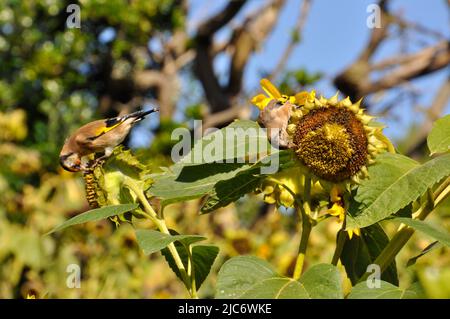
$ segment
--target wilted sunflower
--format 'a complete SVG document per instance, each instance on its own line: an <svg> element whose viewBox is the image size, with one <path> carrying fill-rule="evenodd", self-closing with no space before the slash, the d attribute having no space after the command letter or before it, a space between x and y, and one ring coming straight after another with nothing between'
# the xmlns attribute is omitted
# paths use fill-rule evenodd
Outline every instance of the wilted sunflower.
<svg viewBox="0 0 450 319"><path fill-rule="evenodd" d="M311 172L322 180L334 183L341 183L351 181L359 183L360 179L367 176L367 165L374 163L376 155L386 151L395 152L391 142L382 134L383 127L372 121L373 117L365 114L360 107L361 100L355 103L351 102L349 97L338 102L338 94L329 99L322 97L316 99L313 92L309 96L291 118L288 132L293 140L293 147L298 157Z"/></svg>
<svg viewBox="0 0 450 319"><path fill-rule="evenodd" d="M303 174L310 177L314 187L316 180L330 194L330 207L328 214L339 217L340 221L344 220L345 212L342 194L345 190L349 190L352 184L356 184L368 175L367 166L374 163L376 155L386 151L395 152L391 142L382 134L383 126L373 121L373 117L366 114L360 106L361 100L354 103L348 97L342 100L338 100L338 94L328 99L323 97L317 98L314 91L297 93L294 97L282 95L268 80L263 79L260 83L269 96L258 95L251 100L263 111L272 99L276 99L281 108L282 103L291 102L292 108L286 129L289 140L289 146L295 153L299 161L299 166ZM271 189L266 186L265 195L270 201L285 204L293 204L293 200L285 201L276 192L277 188L273 186L273 195L267 192ZM278 174L280 178L291 184L303 183L304 177L295 182L291 181L298 178L296 174L287 174L282 172ZM296 185L296 189L303 188Z"/></svg>

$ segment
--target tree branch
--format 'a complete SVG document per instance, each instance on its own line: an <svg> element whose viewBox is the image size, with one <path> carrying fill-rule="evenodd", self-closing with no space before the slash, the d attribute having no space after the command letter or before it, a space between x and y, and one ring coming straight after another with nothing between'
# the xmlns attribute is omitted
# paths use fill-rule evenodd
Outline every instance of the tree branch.
<svg viewBox="0 0 450 319"><path fill-rule="evenodd" d="M229 22L239 11L246 2L246 0L231 0L228 4L223 10L200 25L197 32L197 37L199 38L204 37L209 38L217 31Z"/></svg>
<svg viewBox="0 0 450 319"><path fill-rule="evenodd" d="M232 38L232 42L235 46L230 66L228 86L226 90L230 97L234 97L241 91L243 72L251 53L254 52L258 45L264 41L277 22L279 12L285 1L283 0L274 0L254 15L249 16L240 27L235 30Z"/></svg>
<svg viewBox="0 0 450 319"><path fill-rule="evenodd" d="M427 116L424 121L419 132L414 136L413 140L404 152L409 156L412 156L419 151L426 143L426 139L430 131L435 120L437 120L440 116L445 107L447 106L450 99L450 77L448 77L441 86L438 91L434 99L432 104L427 111Z"/></svg>
<svg viewBox="0 0 450 319"><path fill-rule="evenodd" d="M296 24L293 30L293 34L289 43L282 55L277 65L269 77L270 81L271 80L275 79L284 68L287 62L293 51L298 44L308 15L311 4L311 0L303 0L302 5L300 10L300 14Z"/></svg>
<svg viewBox="0 0 450 319"><path fill-rule="evenodd" d="M450 63L450 42L440 42L437 46L425 49L420 52L404 58L404 63L381 79L374 82L364 83L362 84L360 89L362 95L365 95L394 87L408 80L428 74L445 67Z"/></svg>

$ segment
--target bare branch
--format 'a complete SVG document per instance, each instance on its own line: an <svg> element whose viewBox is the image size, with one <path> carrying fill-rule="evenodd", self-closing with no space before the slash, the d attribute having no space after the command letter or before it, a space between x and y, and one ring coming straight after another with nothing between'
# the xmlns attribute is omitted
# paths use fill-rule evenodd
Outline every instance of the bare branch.
<svg viewBox="0 0 450 319"><path fill-rule="evenodd" d="M431 106L427 111L427 116L424 121L419 132L415 136L413 140L408 147L405 152L407 155L411 156L418 152L426 143L426 139L432 127L434 121L438 119L446 106L447 106L450 99L450 77L448 77L441 86L438 91L435 97Z"/></svg>
<svg viewBox="0 0 450 319"><path fill-rule="evenodd" d="M361 94L364 95L382 90L388 89L396 86L408 80L428 74L445 67L450 64L450 42L446 42L444 45L440 44L435 48L428 48L416 54L414 59L410 60L397 68L386 76L379 80L374 82L364 83L361 87Z"/></svg>
<svg viewBox="0 0 450 319"><path fill-rule="evenodd" d="M448 45L447 41L440 41L436 46L426 48L423 50L414 54L398 56L390 57L370 66L370 70L373 71L380 70L400 64L406 64L421 58L425 56L431 57L439 51L446 48Z"/></svg>
<svg viewBox="0 0 450 319"><path fill-rule="evenodd" d="M365 49L361 53L357 61L369 61L372 56L383 40L387 37L388 33L388 29L391 22L387 6L387 0L382 0L378 2L380 7L381 28L374 28L372 32L368 43Z"/></svg>
<svg viewBox="0 0 450 319"><path fill-rule="evenodd" d="M197 32L197 37L210 37L217 31L225 25L237 14L244 4L245 4L246 0L231 0L228 4L223 10L200 25Z"/></svg>
<svg viewBox="0 0 450 319"><path fill-rule="evenodd" d="M235 30L231 41L235 44L235 49L233 53L230 67L228 88L227 89L227 93L232 97L236 96L241 91L243 74L245 66L252 52L254 52L258 45L264 41L277 22L279 12L285 1L283 0L274 0L268 5L260 10L257 15L249 16L241 26Z"/></svg>
<svg viewBox="0 0 450 319"><path fill-rule="evenodd" d="M284 68L287 62L293 51L298 44L299 40L298 40L301 36L309 11L311 4L311 0L303 0L302 5L300 10L300 14L296 24L293 30L294 35L292 36L290 41L273 71L269 77L270 80L275 79Z"/></svg>

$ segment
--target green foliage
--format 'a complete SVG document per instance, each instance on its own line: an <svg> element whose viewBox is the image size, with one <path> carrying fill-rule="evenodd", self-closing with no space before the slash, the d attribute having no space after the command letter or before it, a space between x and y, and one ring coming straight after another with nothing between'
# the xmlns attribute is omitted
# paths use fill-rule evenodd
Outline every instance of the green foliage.
<svg viewBox="0 0 450 319"><path fill-rule="evenodd" d="M185 27L185 10L178 0L82 1L82 30L66 28L67 2L37 0L6 1L0 7L0 192L0 298L23 298L31 291L44 298L95 298L186 297L183 286L175 284L166 261L178 277L184 281L174 257L178 254L183 265L193 273L189 277L198 289L203 284L204 296L212 297L211 283L204 283L208 274L215 275L214 265L221 247L224 260L244 251L268 259L269 263L255 257L231 258L219 272L217 297L264 298L343 298L341 277L336 267L321 264L330 254L330 238L334 238L335 230L324 227L315 236L307 255L314 256L305 267L306 271L299 281L288 278L297 243L293 243L296 220L290 215L262 211L260 200L248 195L244 200L254 219L243 228L241 222L230 209L211 216L198 216L199 202L175 205L165 215L168 223L185 233L206 234L217 246L197 244L204 236L168 234L148 228L149 221L130 217L126 212L149 219L146 204L156 211L154 218L161 223L165 223L164 215L158 208L157 200L162 199L162 206L204 196L201 212L209 212L237 201L244 195L254 193L265 176L259 172L266 145L272 154L280 157L280 166L292 164L292 154L271 149L266 136L254 121L236 121L227 128L255 129L256 135L225 135L223 129L198 141L190 154L210 154L210 159L190 164L190 155L158 175L150 175L150 168L168 165L168 156L175 142L171 140L172 129L188 126L163 118L151 147L137 157L119 147L104 165L94 170L98 204L104 207L82 213L87 207L80 175L57 171L57 156L66 135L81 125L97 118L116 115L117 108L136 100L156 98L158 91L150 89L138 93L131 78L144 69L159 70L158 53L148 54L150 38L163 38ZM353 283L362 275L364 268L378 256L389 240L377 222L400 212L411 215L412 207L421 204L425 192L449 174L449 155L442 155L422 165L399 155L382 155L369 170L371 177L357 189L357 207L347 219L347 226L369 226L361 229L361 235L346 243L341 258ZM419 261L411 269L429 296L448 297L448 270L432 276ZM322 75L299 68L281 76L281 92L290 94L319 80ZM428 139L428 146L432 154L449 152L449 115L437 121ZM403 290L383 282L381 290L367 291L361 283L355 286L350 296L367 298L418 296L414 289ZM402 222L449 246L449 235L427 223L411 219L387 219L386 224L392 227L392 221ZM82 289L72 290L65 286L66 266L73 263L83 265ZM185 114L189 118L203 118L204 111L198 102L203 98L190 99ZM393 263L382 275L382 279L397 284L396 269ZM139 191L146 192L149 198L138 198L136 191L126 185L125 180L134 181ZM161 250L165 258L148 258L138 251L140 246L148 254ZM107 218L117 216L133 225L114 226ZM171 50L177 51L181 45L194 48L192 39L181 39ZM212 148L216 139L225 141L225 148ZM110 40L102 40L101 34L107 30L113 35ZM411 246L425 254L436 244L423 250L421 245ZM184 101L189 99L174 92L171 98ZM301 41L301 35L295 32L291 34L293 42ZM40 236L51 228L52 236ZM248 161L248 157L257 157L260 161ZM175 245L175 255L167 246ZM192 69L189 63L182 71ZM436 211L447 207L441 204Z"/></svg>
<svg viewBox="0 0 450 319"><path fill-rule="evenodd" d="M55 228L46 234L50 234L54 232L59 231L71 226L84 223L91 221L96 221L110 217L122 214L137 208L139 204L120 204L122 205L106 206L96 209L90 210L74 217L68 220Z"/></svg>
<svg viewBox="0 0 450 319"><path fill-rule="evenodd" d="M210 191L210 194L201 208L201 213L207 213L222 207L224 207L231 203L236 201L244 195L253 192L261 183L261 177L252 170L249 169L236 175L230 179L218 181L214 186L213 190Z"/></svg>
<svg viewBox="0 0 450 319"><path fill-rule="evenodd" d="M301 284L291 279L279 276L270 264L258 258L251 256L242 256L233 258L227 261L221 268L218 275L218 279L216 291L216 298L231 298L233 299L246 298L307 298L307 292Z"/></svg>
<svg viewBox="0 0 450 319"><path fill-rule="evenodd" d="M179 241L176 241L175 246L186 269L189 267L189 262L191 262L193 266L196 286L197 289L199 289L209 273L219 252L219 247L212 245L195 245L191 247ZM170 267L180 280L183 280L179 269L176 264L172 255L166 247L161 251Z"/></svg>
<svg viewBox="0 0 450 319"><path fill-rule="evenodd" d="M216 294L216 298L231 298L235 299L244 298L307 299L318 299L343 298L342 284L340 274L336 267L328 264L321 264L313 266L301 277L299 281L279 275L270 264L263 260L252 256L240 256L228 260L222 267L219 273L218 278Z"/></svg>
<svg viewBox="0 0 450 319"><path fill-rule="evenodd" d="M207 277L220 249L216 246L210 245L192 245L207 238L195 235L180 235L172 230L170 235L153 230L137 230L136 235L139 246L143 250L145 254L150 254L161 251L170 267L180 280L184 280L173 256L167 246L175 241L175 247L180 257L182 262L186 269L192 268L194 273L197 290ZM191 262L194 266L189 266Z"/></svg>
<svg viewBox="0 0 450 319"><path fill-rule="evenodd" d="M195 165L197 166L187 165L189 166L176 165L172 167L172 171L166 173L153 176L154 182L148 193L161 198L163 206L173 203L196 198L203 196L209 193L213 190L216 183L220 181L232 178L239 172L249 168L249 165L241 164L211 163L212 164Z"/></svg>
<svg viewBox="0 0 450 319"><path fill-rule="evenodd" d="M309 269L301 276L300 281L308 292L309 298L314 299L343 299L343 291L341 275L337 268L335 266L328 264L319 264L314 266Z"/></svg>
<svg viewBox="0 0 450 319"><path fill-rule="evenodd" d="M387 282L380 281L380 287L375 287L369 288L366 282L362 282L358 284L353 287L351 292L348 297L348 299L415 299L421 297L415 291L411 290L407 290L401 289Z"/></svg>
<svg viewBox="0 0 450 319"><path fill-rule="evenodd" d="M450 151L450 114L439 119L435 122L431 131L428 136L427 141L428 147L431 154L442 153Z"/></svg>
<svg viewBox="0 0 450 319"><path fill-rule="evenodd" d="M46 168L54 170L57 164L54 160L66 135L76 128L92 119L101 97L110 95L114 100L125 102L132 98L132 88L129 80L132 70L141 70L150 62L148 58L136 55L135 49L146 46L149 39L156 32L172 32L184 26L185 13L177 0L134 1L130 4L125 1L84 1L81 6L81 29L66 27L66 21L70 13L66 12L68 1L55 1L33 0L25 1L2 1L0 23L9 32L1 32L0 39L0 112L18 107L25 110L29 118L27 122L29 133L25 142L37 149L44 155L42 161ZM99 35L108 28L114 35L111 41L105 43Z"/></svg>
<svg viewBox="0 0 450 319"><path fill-rule="evenodd" d="M433 159L421 165L409 158L398 154L384 153L377 158L377 163L369 167L369 172L370 178L363 181L359 187L355 198L361 205L358 213L348 217L347 222L347 229L358 227L362 228L373 224L395 213L424 194L425 192L444 177L450 175L450 154L444 155Z"/></svg>
<svg viewBox="0 0 450 319"><path fill-rule="evenodd" d="M440 245L438 241L434 241L424 249L421 252L421 253L409 259L406 265L406 267L414 266L413 265L417 262L419 258L425 255L434 249L439 248L443 245Z"/></svg>
<svg viewBox="0 0 450 319"><path fill-rule="evenodd" d="M162 204L166 205L177 202L200 197L210 195L209 201L205 204L203 211L208 212L216 208L228 205L231 201L236 200L245 194L254 190L258 186L259 176L257 172L261 166L269 164L262 164L266 160L270 160L270 156L277 156L281 155L281 159L287 159L277 150L273 149L267 140L267 136L260 130L258 124L252 121L235 121L227 127L206 136L195 143L190 153L164 173L153 176L154 183L149 191L152 195L162 198ZM237 183L248 177L251 181L238 189L234 189ZM208 152L208 147L214 146L214 142L224 142L216 145L225 147L219 147L216 152ZM253 164L244 162L246 158L260 159ZM239 129L238 134L230 129ZM272 155L265 157L269 150ZM203 155L212 155L206 157Z"/></svg>
<svg viewBox="0 0 450 319"><path fill-rule="evenodd" d="M398 217L393 220L403 223L436 240L450 248L450 234L446 231L440 230L426 222L420 220L408 218L402 218Z"/></svg>
<svg viewBox="0 0 450 319"><path fill-rule="evenodd" d="M389 242L389 239L382 228L379 224L375 224L361 229L361 236L355 236L351 239L346 239L340 259L352 284L356 284L361 277L361 276L365 274L368 266L372 264ZM398 285L398 276L395 261L393 261L389 267L381 274L381 279L395 285Z"/></svg>
<svg viewBox="0 0 450 319"><path fill-rule="evenodd" d="M300 69L286 72L283 77L280 84L280 90L288 95L294 95L298 92L302 90L307 86L311 85L320 80L324 75L320 72L311 72L303 68ZM301 39L294 38L294 40L300 41ZM291 36L296 37L295 32Z"/></svg>
<svg viewBox="0 0 450 319"><path fill-rule="evenodd" d="M147 255L157 252L167 247L171 243L175 241L179 241L183 240L183 243L188 246L193 243L199 241L205 240L206 238L202 236L188 235L169 235L153 230L137 230L136 233L137 240L140 247Z"/></svg>

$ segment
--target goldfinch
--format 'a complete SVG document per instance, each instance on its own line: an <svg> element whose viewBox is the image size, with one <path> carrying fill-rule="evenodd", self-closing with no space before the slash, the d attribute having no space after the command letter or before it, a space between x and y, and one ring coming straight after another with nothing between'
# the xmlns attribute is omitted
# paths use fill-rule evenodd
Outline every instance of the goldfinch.
<svg viewBox="0 0 450 319"><path fill-rule="evenodd" d="M122 142L136 123L144 119L147 114L159 111L155 107L150 111L139 111L122 116L94 121L87 124L81 127L73 133L70 137L66 139L59 156L61 166L66 170L72 172L76 172L88 169L88 165L89 161L88 156L97 153L104 153L104 155L96 160L97 163L100 159L108 158L112 153L114 148Z"/></svg>
<svg viewBox="0 0 450 319"><path fill-rule="evenodd" d="M277 146L281 148L285 148L290 145L289 136L287 132L287 128L289 120L291 116L293 105L288 101L283 104L273 98L268 104L265 108L261 110L257 121L267 129L268 137L272 144L279 145Z"/></svg>

